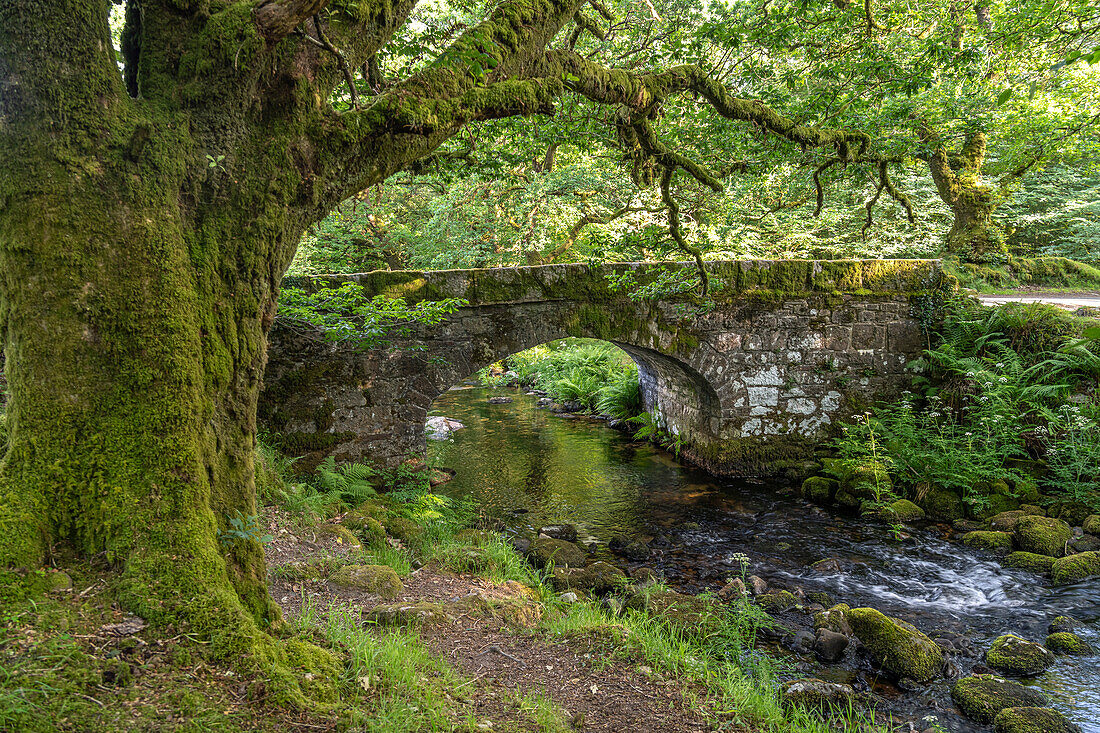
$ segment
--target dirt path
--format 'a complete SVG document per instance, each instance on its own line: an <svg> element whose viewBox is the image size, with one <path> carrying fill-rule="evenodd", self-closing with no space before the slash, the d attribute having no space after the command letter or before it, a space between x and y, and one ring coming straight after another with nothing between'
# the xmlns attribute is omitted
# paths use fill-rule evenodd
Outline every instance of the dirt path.
<svg viewBox="0 0 1100 733"><path fill-rule="evenodd" d="M445 622L424 623L418 634L431 653L440 658L469 681L462 695L465 699L462 713L474 716L485 730L529 731L543 730L531 720L529 700L549 699L565 718L568 730L583 733L608 733L626 731L673 733L705 733L711 730L691 693L679 680L661 675L643 664L610 658L610 644L596 639L553 639L537 626L543 610L525 587L513 582L495 583L483 577L441 571L429 565L402 578L403 588L396 598L384 599L378 595L333 586L325 581L287 578L287 570L322 557L341 558L355 549L310 530L307 537L286 529L278 517L271 517L276 539L268 549L272 594L288 619L299 615L304 598L322 609L334 603L358 608L365 618L376 606L406 606L424 602L440 604L448 611ZM484 613L496 603L522 607L521 613Z"/></svg>

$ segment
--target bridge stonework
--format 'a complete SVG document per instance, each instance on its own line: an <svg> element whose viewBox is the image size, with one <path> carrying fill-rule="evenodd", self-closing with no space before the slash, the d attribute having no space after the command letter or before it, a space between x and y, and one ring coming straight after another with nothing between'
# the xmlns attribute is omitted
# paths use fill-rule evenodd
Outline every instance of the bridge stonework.
<svg viewBox="0 0 1100 733"><path fill-rule="evenodd" d="M713 308L702 312L686 298L638 302L609 287L607 276L631 270L642 283L656 271L653 262L600 266L570 265L428 272L380 272L299 280L296 284L319 288L354 280L370 295L404 297L411 302L457 296L470 302L439 325L419 327L407 337L395 338L391 348L362 351L277 327L273 330L260 412L261 423L289 453L307 454L315 461L330 453L340 460L371 460L390 465L425 453L424 423L434 398L476 371L521 350L570 335L608 340L626 351L638 365L644 403L668 431L682 437L685 457L719 475L795 475L811 468L815 446L829 435L834 423L904 385L906 363L923 349L920 315L950 285L936 260L767 261L750 260L707 263L715 291ZM663 263L663 267L690 267L684 263Z"/></svg>

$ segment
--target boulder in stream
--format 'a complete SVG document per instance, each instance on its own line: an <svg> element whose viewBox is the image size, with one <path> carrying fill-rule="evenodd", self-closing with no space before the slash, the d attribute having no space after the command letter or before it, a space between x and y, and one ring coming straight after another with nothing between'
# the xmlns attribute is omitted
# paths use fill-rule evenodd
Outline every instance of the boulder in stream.
<svg viewBox="0 0 1100 733"><path fill-rule="evenodd" d="M831 478L820 476L813 476L808 478L802 483L801 490L802 497L812 502L823 505L828 505L834 498L839 488L839 482Z"/></svg>
<svg viewBox="0 0 1100 733"><path fill-rule="evenodd" d="M1091 654L1092 650L1090 646L1079 636L1073 632L1065 631L1051 633L1045 640L1045 645L1048 649L1057 654L1068 655L1086 655Z"/></svg>
<svg viewBox="0 0 1100 733"><path fill-rule="evenodd" d="M1090 578L1100 576L1100 551L1091 551L1057 559L1053 563L1051 569L1051 576L1054 583L1058 585L1073 583Z"/></svg>
<svg viewBox="0 0 1100 733"><path fill-rule="evenodd" d="M528 557L536 567L544 568L551 564L558 567L569 567L576 568L583 567L588 557L587 552L575 543L546 537L540 537L531 541L528 551Z"/></svg>
<svg viewBox="0 0 1100 733"><path fill-rule="evenodd" d="M1039 690L1024 686L1016 682L992 676L971 676L959 680L952 686L951 693L952 698L962 713L968 718L978 723L991 724L1003 709L1015 707L1040 707L1047 704L1047 699Z"/></svg>
<svg viewBox="0 0 1100 733"><path fill-rule="evenodd" d="M1051 708L1039 707L1010 707L1001 711L994 719L995 733L1081 733L1081 728L1067 719L1059 712Z"/></svg>
<svg viewBox="0 0 1100 733"><path fill-rule="evenodd" d="M578 537L577 529L574 525L565 523L557 524L544 526L539 529L539 534L547 536L554 539L563 540L569 542L576 542Z"/></svg>
<svg viewBox="0 0 1100 733"><path fill-rule="evenodd" d="M1004 566L1023 569L1033 572L1046 575L1050 573L1055 560L1054 558L1029 552L1019 551L1010 553L1001 562Z"/></svg>
<svg viewBox="0 0 1100 733"><path fill-rule="evenodd" d="M1040 644L1026 640L1013 634L1006 634L997 638L986 653L985 661L988 666L1005 675L1016 677L1028 677L1040 674L1052 665L1055 660L1053 653Z"/></svg>
<svg viewBox="0 0 1100 733"><path fill-rule="evenodd" d="M820 661L827 664L834 664L842 659L850 643L849 638L843 634L832 631L826 628L819 628L816 633L813 645L813 650Z"/></svg>
<svg viewBox="0 0 1100 733"><path fill-rule="evenodd" d="M1025 515L1016 520L1013 530L1017 544L1021 550L1051 557L1061 557L1065 555L1067 543L1073 538L1073 532L1071 527L1063 521L1047 517Z"/></svg>
<svg viewBox="0 0 1100 733"><path fill-rule="evenodd" d="M924 519L926 515L924 510L920 508L917 504L907 499L898 499L883 510L882 514L885 519L904 523L916 521Z"/></svg>
<svg viewBox="0 0 1100 733"><path fill-rule="evenodd" d="M1007 532L989 531L970 531L962 537L962 543L967 546L987 550L996 554L1002 554L1006 555L1011 552L1013 545L1013 535Z"/></svg>
<svg viewBox="0 0 1100 733"><path fill-rule="evenodd" d="M844 614L854 633L869 651L883 671L896 678L908 678L918 682L926 682L940 674L944 661L943 651L934 641L907 622L892 618L872 608L855 608Z"/></svg>

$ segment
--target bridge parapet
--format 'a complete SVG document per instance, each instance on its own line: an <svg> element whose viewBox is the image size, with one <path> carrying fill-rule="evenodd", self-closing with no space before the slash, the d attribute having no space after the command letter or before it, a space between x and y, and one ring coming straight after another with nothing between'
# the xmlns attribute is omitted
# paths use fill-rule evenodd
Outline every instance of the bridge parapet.
<svg viewBox="0 0 1100 733"><path fill-rule="evenodd" d="M300 279L292 284L315 288L356 281L372 296L404 297L411 302L456 297L470 302L438 326L421 328L391 349L362 352L275 329L272 336L260 418L289 452L391 463L425 451L423 425L434 398L475 371L518 351L567 336L601 338L621 346L638 364L645 404L668 430L683 437L686 456L717 474L760 475L809 469L816 444L828 435L836 418L849 416L878 396L897 391L905 382L905 363L921 351L920 313L932 296L952 287L936 260L763 261L745 260L706 263L714 288L714 308L704 312L684 307L691 295L639 303L609 286L609 278L630 271L644 285L662 268L694 268L693 263L629 263L601 266L567 265L426 272L390 271Z"/></svg>

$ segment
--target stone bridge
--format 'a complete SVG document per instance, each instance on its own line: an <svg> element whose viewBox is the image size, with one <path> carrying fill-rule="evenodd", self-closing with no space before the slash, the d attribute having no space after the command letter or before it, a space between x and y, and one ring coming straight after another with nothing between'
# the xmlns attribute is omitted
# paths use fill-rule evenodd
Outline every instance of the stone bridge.
<svg viewBox="0 0 1100 733"><path fill-rule="evenodd" d="M667 430L682 437L686 457L717 475L762 475L801 472L814 457L814 447L829 434L831 424L902 386L906 362L922 350L921 316L949 284L936 260L768 261L708 262L716 302L709 311L693 306L689 297L636 301L611 288L607 276L632 271L639 283L652 280L659 267L653 263L631 263L592 267L578 264L427 272L390 271L301 279L289 284L317 288L354 280L369 294L406 298L410 303L456 296L469 302L442 323L393 340L393 348L361 351L276 327L272 334L259 419L288 452L318 459L331 452L338 460L367 459L391 464L425 453L424 423L434 398L476 371L521 350L568 336L604 339L625 350L638 364L644 402ZM684 263L661 263L663 268L694 267Z"/></svg>

